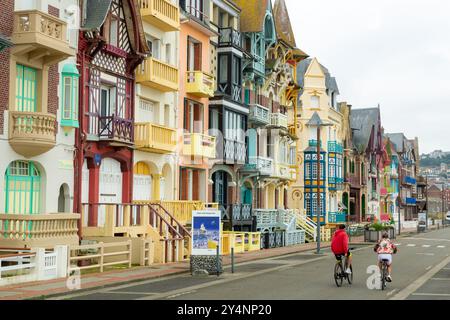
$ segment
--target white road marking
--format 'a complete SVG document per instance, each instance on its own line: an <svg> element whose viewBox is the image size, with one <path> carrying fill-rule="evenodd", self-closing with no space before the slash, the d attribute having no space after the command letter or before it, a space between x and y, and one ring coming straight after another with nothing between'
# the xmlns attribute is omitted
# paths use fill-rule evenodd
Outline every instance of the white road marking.
<svg viewBox="0 0 450 320"><path fill-rule="evenodd" d="M402 245L401 243L397 243L393 245L399 246Z"/></svg>
<svg viewBox="0 0 450 320"><path fill-rule="evenodd" d="M450 278L433 278L430 280L443 281L450 281Z"/></svg>
<svg viewBox="0 0 450 320"><path fill-rule="evenodd" d="M438 248L445 248L445 246L440 245L438 246L436 247Z"/></svg>
<svg viewBox="0 0 450 320"><path fill-rule="evenodd" d="M431 245L422 245L423 248L427 248L431 247Z"/></svg>
<svg viewBox="0 0 450 320"><path fill-rule="evenodd" d="M427 271L431 269L432 267L433 266L428 266L426 269Z"/></svg>
<svg viewBox="0 0 450 320"><path fill-rule="evenodd" d="M192 291L190 291L177 294L165 297L168 299L174 298L180 296L193 293L197 291L194 290Z"/></svg>
<svg viewBox="0 0 450 320"><path fill-rule="evenodd" d="M434 253L416 253L417 255L421 255L434 256Z"/></svg>
<svg viewBox="0 0 450 320"><path fill-rule="evenodd" d="M447 257L434 267L428 271L423 275L417 279L404 289L390 299L393 300L403 300L420 288L427 280L431 278L437 273L444 267L448 265L450 262L450 256L448 257Z"/></svg>
<svg viewBox="0 0 450 320"><path fill-rule="evenodd" d="M394 289L388 293L387 292L387 296L390 296L397 291L398 291L398 289Z"/></svg>
<svg viewBox="0 0 450 320"><path fill-rule="evenodd" d="M450 294L444 294L428 293L414 293L411 295L420 296L450 296Z"/></svg>
<svg viewBox="0 0 450 320"><path fill-rule="evenodd" d="M414 247L417 245L415 244L409 244L406 246L410 247Z"/></svg>
<svg viewBox="0 0 450 320"><path fill-rule="evenodd" d="M450 242L450 239L444 239L428 238L403 238L406 240L417 240L434 241L441 241Z"/></svg>

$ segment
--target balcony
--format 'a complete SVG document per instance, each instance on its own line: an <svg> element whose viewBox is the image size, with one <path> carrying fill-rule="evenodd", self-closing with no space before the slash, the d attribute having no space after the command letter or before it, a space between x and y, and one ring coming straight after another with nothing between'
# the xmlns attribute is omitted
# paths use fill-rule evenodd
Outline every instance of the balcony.
<svg viewBox="0 0 450 320"><path fill-rule="evenodd" d="M253 122L255 124L264 126L269 124L271 121L269 109L258 104L251 104L250 106L249 121Z"/></svg>
<svg viewBox="0 0 450 320"><path fill-rule="evenodd" d="M416 179L413 178L409 176L405 176L403 180L403 183L407 185L416 185Z"/></svg>
<svg viewBox="0 0 450 320"><path fill-rule="evenodd" d="M415 206L417 202L417 199L415 198L406 197L405 201L406 205L411 206Z"/></svg>
<svg viewBox="0 0 450 320"><path fill-rule="evenodd" d="M224 139L224 159L226 163L231 164L229 163L245 164L246 158L246 146L244 142L234 141L235 140Z"/></svg>
<svg viewBox="0 0 450 320"><path fill-rule="evenodd" d="M328 215L328 223L330 224L334 224L345 223L347 220L347 214L342 212L329 212Z"/></svg>
<svg viewBox="0 0 450 320"><path fill-rule="evenodd" d="M214 97L214 80L213 76L201 71L188 71L186 75L186 93L194 95L198 97L205 98Z"/></svg>
<svg viewBox="0 0 450 320"><path fill-rule="evenodd" d="M15 214L0 214L0 247L15 248L32 248L39 247L52 248L56 245L78 245L79 241L77 224L80 218L80 214L55 214L37 214L33 215Z"/></svg>
<svg viewBox="0 0 450 320"><path fill-rule="evenodd" d="M167 0L139 0L140 12L143 20L157 27L161 30L165 32L175 31L179 30L180 26L180 14L179 9L177 5Z"/></svg>
<svg viewBox="0 0 450 320"><path fill-rule="evenodd" d="M335 141L332 141L328 142L328 152L337 153L342 154L343 152L343 145Z"/></svg>
<svg viewBox="0 0 450 320"><path fill-rule="evenodd" d="M14 28L12 36L12 41L15 45L14 50L14 54L19 55L27 55L29 60L35 60L42 59L44 65L53 65L75 55L75 49L71 48L67 39L67 26L66 22L55 17L37 10L30 10L26 11L17 11L14 15Z"/></svg>
<svg viewBox="0 0 450 320"><path fill-rule="evenodd" d="M125 144L126 145L134 144L134 128L133 121L129 119L124 119L115 115L105 116L99 117L99 131L98 135L100 140L109 141L121 145Z"/></svg>
<svg viewBox="0 0 450 320"><path fill-rule="evenodd" d="M177 145L176 134L176 130L161 126L150 123L135 123L134 127L135 135L135 139L136 149L147 152L151 152L160 154L171 153L175 151Z"/></svg>
<svg viewBox="0 0 450 320"><path fill-rule="evenodd" d="M259 171L261 175L272 176L273 176L274 172L274 162L272 158L259 157L251 156L253 157L249 157L249 161L247 167L248 168L254 170Z"/></svg>
<svg viewBox="0 0 450 320"><path fill-rule="evenodd" d="M270 122L271 126L279 128L286 129L287 131L288 125L288 119L287 115L279 113L271 113L270 116Z"/></svg>
<svg viewBox="0 0 450 320"><path fill-rule="evenodd" d="M164 92L179 91L179 73L178 68L162 62L154 58L147 58L136 71L136 83L144 85Z"/></svg>
<svg viewBox="0 0 450 320"><path fill-rule="evenodd" d="M216 158L216 138L214 137L198 133L184 134L183 151L183 155L186 156L198 157L209 158Z"/></svg>
<svg viewBox="0 0 450 320"><path fill-rule="evenodd" d="M9 124L9 142L12 148L18 153L26 157L33 157L44 153L52 149L56 143L56 133L57 123L55 115L35 112L28 112L10 111Z"/></svg>
<svg viewBox="0 0 450 320"><path fill-rule="evenodd" d="M277 164L275 167L275 172L273 176L274 177L281 179L293 181L297 180L296 179L296 172L295 168L291 168L291 166L287 164Z"/></svg>
<svg viewBox="0 0 450 320"><path fill-rule="evenodd" d="M385 196L389 193L388 192L387 188L381 188L380 190L380 194L381 196Z"/></svg>
<svg viewBox="0 0 450 320"><path fill-rule="evenodd" d="M242 37L240 32L230 27L226 28L220 28L219 33L220 33L219 38L219 47L234 47L238 49L242 50Z"/></svg>
<svg viewBox="0 0 450 320"><path fill-rule="evenodd" d="M317 147L318 142L316 141L318 140L309 140L308 144L310 148L311 147ZM320 147L322 147L322 140L320 143Z"/></svg>

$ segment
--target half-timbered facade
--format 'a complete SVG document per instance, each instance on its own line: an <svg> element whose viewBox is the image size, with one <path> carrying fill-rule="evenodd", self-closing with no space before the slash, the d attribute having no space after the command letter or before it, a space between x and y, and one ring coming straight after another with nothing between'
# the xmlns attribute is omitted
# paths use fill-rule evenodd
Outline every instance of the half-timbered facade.
<svg viewBox="0 0 450 320"><path fill-rule="evenodd" d="M101 203L117 204L131 202L133 193L133 149L135 145L134 125L135 77L135 70L143 61L149 50L143 34L138 2L129 0L116 0L98 1L88 0L81 3L81 24L78 55L77 60L80 70L79 129L77 130L75 172L76 182L75 205L81 212L81 204L87 204L85 222L89 226L97 226L98 222L104 218L104 212L98 212L96 204Z"/></svg>
<svg viewBox="0 0 450 320"><path fill-rule="evenodd" d="M234 211L242 211L242 206L238 201L237 186L238 170L246 161L246 152L247 148L245 132L247 128L248 106L243 103L242 78L243 49L242 36L240 29L240 10L233 2L224 0L213 0L211 27L219 34L212 41L214 56L211 60L214 64L215 96L210 99L209 125L211 134L216 136L217 150L215 163L210 172L210 178L212 182L212 186L210 202L218 203L223 213L223 217L228 221ZM246 204L244 210L250 214L250 204Z"/></svg>

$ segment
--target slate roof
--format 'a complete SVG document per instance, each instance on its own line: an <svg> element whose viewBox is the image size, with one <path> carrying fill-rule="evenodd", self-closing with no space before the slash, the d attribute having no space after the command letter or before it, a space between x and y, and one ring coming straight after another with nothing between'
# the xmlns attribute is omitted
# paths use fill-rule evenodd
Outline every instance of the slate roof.
<svg viewBox="0 0 450 320"><path fill-rule="evenodd" d="M100 29L104 22L109 11L111 6L112 0L88 0L87 2L86 15L86 19L83 24L82 27L83 30L93 30Z"/></svg>
<svg viewBox="0 0 450 320"><path fill-rule="evenodd" d="M269 0L234 0L235 3L242 9L240 18L241 28L241 32L262 32L263 28L265 15Z"/></svg>
<svg viewBox="0 0 450 320"><path fill-rule="evenodd" d="M374 134L376 138L378 132L378 128L379 108L368 108L366 109L352 109L350 116L350 126L353 131L352 140L353 144L360 152L364 152L366 150L371 136L372 130L374 127Z"/></svg>
<svg viewBox="0 0 450 320"><path fill-rule="evenodd" d="M304 88L304 77L313 59L309 58L303 60L298 64L297 69L297 81L300 87ZM320 65L325 75L325 83L326 87L329 91L333 91L338 94L339 94L339 89L335 77L331 77L331 75L329 71L326 67L321 64Z"/></svg>
<svg viewBox="0 0 450 320"><path fill-rule="evenodd" d="M274 8L273 9L273 13L277 34L278 39L283 41L287 44L293 48L296 47L296 43L289 16L288 10L286 4L284 0L275 0Z"/></svg>
<svg viewBox="0 0 450 320"><path fill-rule="evenodd" d="M385 136L390 139L390 140L394 145L396 149L396 151L401 153L404 152L404 146L403 142L407 139L406 138L403 133L395 133L389 134L391 133L386 133Z"/></svg>

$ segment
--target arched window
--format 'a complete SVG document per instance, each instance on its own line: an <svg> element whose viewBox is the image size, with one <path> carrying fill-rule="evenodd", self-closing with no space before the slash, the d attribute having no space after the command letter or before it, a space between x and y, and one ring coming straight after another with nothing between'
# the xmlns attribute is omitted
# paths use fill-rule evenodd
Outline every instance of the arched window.
<svg viewBox="0 0 450 320"><path fill-rule="evenodd" d="M41 201L41 174L39 170L33 162L25 161L13 161L7 169L5 179L5 187L6 203L5 212L15 214L36 214L40 213Z"/></svg>

